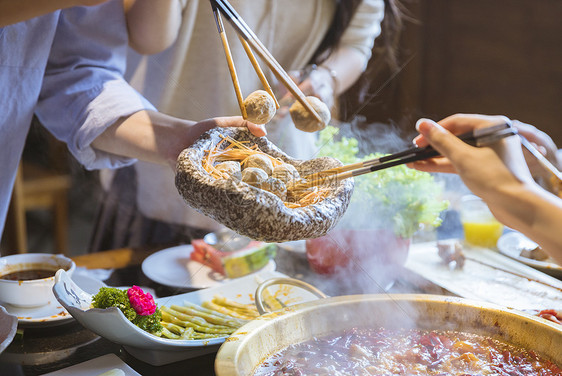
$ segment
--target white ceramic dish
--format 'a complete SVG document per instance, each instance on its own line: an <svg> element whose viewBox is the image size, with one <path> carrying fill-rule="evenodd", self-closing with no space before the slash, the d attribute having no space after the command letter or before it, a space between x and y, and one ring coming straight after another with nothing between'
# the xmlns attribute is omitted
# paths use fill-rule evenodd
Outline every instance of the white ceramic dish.
<svg viewBox="0 0 562 376"><path fill-rule="evenodd" d="M51 271L50 277L27 280L18 280L0 279L0 300L11 305L26 308L43 306L55 299L51 291L54 284L54 274L57 270L62 269L66 270L69 274L73 273L76 267L75 262L61 254L33 253L25 253L6 256L0 258L0 275L5 275L16 272L35 270L44 270Z"/></svg>
<svg viewBox="0 0 562 376"><path fill-rule="evenodd" d="M549 259L541 261L521 256L522 249L532 249L538 247L538 244L537 244L519 232L509 232L501 237L498 241L497 246L498 250L503 254L507 256L550 275L558 278L562 278L562 266Z"/></svg>
<svg viewBox="0 0 562 376"><path fill-rule="evenodd" d="M56 277L54 292L59 301L78 322L95 333L113 342L123 345L130 354L143 361L153 365L161 365L174 362L217 351L219 346L224 342L226 338L216 338L205 340L175 340L157 337L142 330L127 320L121 311L117 308L100 309L90 308L92 295L81 290L63 271L58 271ZM196 304L200 304L204 301L212 299L216 293L228 298L245 304L253 302L253 297L259 283L271 278L286 277L283 273L263 270L261 272L236 279L221 285L184 294L155 299L156 303L160 306L180 305L187 301ZM291 289L289 295L291 305L314 299L313 295L303 290L297 289Z"/></svg>
<svg viewBox="0 0 562 376"><path fill-rule="evenodd" d="M121 370L127 376L140 376L140 374L138 373L125 363L117 356L114 354L108 354L103 356L56 371L43 375L44 376L73 376L77 375L84 376L97 376L105 372L116 369Z"/></svg>
<svg viewBox="0 0 562 376"><path fill-rule="evenodd" d="M178 288L206 288L216 286L222 284L231 280L220 274L215 272L210 268L200 263L190 260L190 255L193 250L192 245L182 245L169 248L156 252L145 259L142 264L142 271L147 277L156 282L166 286ZM272 260L258 272L265 271L274 271L276 267L276 263Z"/></svg>
<svg viewBox="0 0 562 376"><path fill-rule="evenodd" d="M0 353L2 353L6 347L10 344L14 337L16 333L18 320L16 316L9 314L4 307L0 306Z"/></svg>
<svg viewBox="0 0 562 376"><path fill-rule="evenodd" d="M0 301L0 305L4 306L7 312L17 317L18 322L21 327L43 327L60 325L72 320L72 317L56 299L53 294L53 299L47 304L43 306L27 308L13 306ZM106 286L103 282L86 275L77 273L72 276L72 280L82 289L90 293L96 293L100 287Z"/></svg>

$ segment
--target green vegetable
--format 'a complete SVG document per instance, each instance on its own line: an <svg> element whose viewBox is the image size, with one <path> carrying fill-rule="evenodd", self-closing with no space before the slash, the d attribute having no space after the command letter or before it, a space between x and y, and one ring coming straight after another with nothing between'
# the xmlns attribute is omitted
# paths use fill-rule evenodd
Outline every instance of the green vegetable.
<svg viewBox="0 0 562 376"><path fill-rule="evenodd" d="M440 213L448 207L448 202L441 198L442 188L435 180L431 174L410 169L403 165L355 177L355 186L350 209L342 221L342 226L352 226L356 228L390 227L395 234L404 238L409 238L423 225L436 227L441 224ZM320 132L318 143L320 150L320 156L330 156L338 159L345 165L379 157L384 154L375 153L359 157L358 141L354 138L338 137L339 129L329 126ZM360 210L352 210L355 206Z"/></svg>
<svg viewBox="0 0 562 376"><path fill-rule="evenodd" d="M245 251L237 252L232 256L223 258L222 262L227 278L237 278L248 274L265 266L271 259L275 257L276 247L274 244L267 244L265 245L251 248Z"/></svg>
<svg viewBox="0 0 562 376"><path fill-rule="evenodd" d="M158 306L154 314L145 316L138 315L130 303L126 290L108 287L102 287L97 294L93 296L92 301L93 308L103 308L116 307L120 309L127 319L140 328L155 335L160 335L163 329L163 328L160 322L162 314Z"/></svg>

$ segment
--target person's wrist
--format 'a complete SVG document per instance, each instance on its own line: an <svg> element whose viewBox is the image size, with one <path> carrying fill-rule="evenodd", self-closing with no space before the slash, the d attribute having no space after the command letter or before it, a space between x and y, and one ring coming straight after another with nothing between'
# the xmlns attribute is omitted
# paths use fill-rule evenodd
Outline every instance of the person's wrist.
<svg viewBox="0 0 562 376"><path fill-rule="evenodd" d="M331 79L331 83L334 94L338 95L338 86L339 88L338 76L337 72L329 66L323 65L322 64L316 67L318 68L316 69L324 71Z"/></svg>
<svg viewBox="0 0 562 376"><path fill-rule="evenodd" d="M530 227L534 221L535 204L545 191L540 188L537 184L529 182L519 182L521 183L500 186L496 190L492 190L487 196L485 200L492 210L498 220L510 227L517 228L521 228L521 226Z"/></svg>

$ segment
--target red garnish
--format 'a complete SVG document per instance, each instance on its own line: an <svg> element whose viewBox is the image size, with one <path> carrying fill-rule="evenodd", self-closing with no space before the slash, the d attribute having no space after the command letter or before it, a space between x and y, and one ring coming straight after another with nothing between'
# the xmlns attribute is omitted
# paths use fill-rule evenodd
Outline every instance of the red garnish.
<svg viewBox="0 0 562 376"><path fill-rule="evenodd" d="M156 310L156 305L152 296L150 293L144 293L140 287L135 285L127 290L127 294L131 305L137 314L142 316L146 316L154 314Z"/></svg>

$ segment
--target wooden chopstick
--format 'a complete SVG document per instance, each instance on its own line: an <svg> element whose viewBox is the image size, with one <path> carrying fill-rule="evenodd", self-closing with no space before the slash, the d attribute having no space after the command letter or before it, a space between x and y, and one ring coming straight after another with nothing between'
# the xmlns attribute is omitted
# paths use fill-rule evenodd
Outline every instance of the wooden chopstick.
<svg viewBox="0 0 562 376"><path fill-rule="evenodd" d="M303 106L315 119L317 121L321 123L323 122L318 114L306 99L305 95L298 86L269 53L265 47L260 47L261 42L257 41L253 39L249 39L248 42L254 50L265 62L275 75L283 84L293 96L296 100L300 102Z"/></svg>
<svg viewBox="0 0 562 376"><path fill-rule="evenodd" d="M264 88L270 95L273 99L277 110L281 107L275 96L271 88L267 79L264 74L249 45L245 39L238 35L240 41L243 46L245 51L255 70Z"/></svg>
<svg viewBox="0 0 562 376"><path fill-rule="evenodd" d="M213 13L215 18L216 23L222 43L230 73L231 77L242 116L245 120L247 118L247 114L244 103L244 99L241 90L238 78L234 64L231 51L229 45L220 13L214 4L212 4Z"/></svg>
<svg viewBox="0 0 562 376"><path fill-rule="evenodd" d="M232 25L239 36L241 36L266 64L289 91L320 124L322 120L318 114L308 102L305 95L287 73L275 59L244 21L237 13L227 0L210 0L213 6L218 8L222 14L226 17Z"/></svg>
<svg viewBox="0 0 562 376"><path fill-rule="evenodd" d="M417 161L431 158L439 155L439 153L429 146L424 148L419 148L413 153L408 153L408 157L403 157L395 158L394 154L364 162L360 162L328 170L323 171L310 175L311 178L307 179L305 183L300 183L288 188L288 190L303 190L328 183L336 183L348 178L354 177L373 172L392 167ZM396 153L401 155L406 152Z"/></svg>
<svg viewBox="0 0 562 376"><path fill-rule="evenodd" d="M287 189L289 190L303 190L326 183L337 182L345 179L388 168L421 160L432 158L440 155L437 151L430 146L424 147L415 147L396 153L365 161L351 164L318 172L305 177L306 182L297 184ZM517 134L517 130L509 124L504 123L489 127L477 129L457 136L469 145L480 147L492 144L506 137Z"/></svg>

